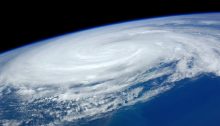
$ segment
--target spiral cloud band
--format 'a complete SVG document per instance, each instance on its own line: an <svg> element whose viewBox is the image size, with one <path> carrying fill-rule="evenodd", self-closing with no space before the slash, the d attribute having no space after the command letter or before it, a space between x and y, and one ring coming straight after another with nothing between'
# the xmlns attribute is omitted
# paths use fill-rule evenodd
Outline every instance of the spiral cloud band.
<svg viewBox="0 0 220 126"><path fill-rule="evenodd" d="M6 88L14 88L8 91L13 92L23 101L26 107L35 105L40 107L29 109L32 113L36 113L34 109L41 111L62 121L74 121L80 119L101 116L108 112L139 102L146 102L151 98L166 91L175 86L175 82L188 78L193 78L206 73L211 73L220 77L220 13L214 13L212 14L204 14L175 16L136 21L107 26L71 34L69 34L39 42L4 53L0 55L0 98L4 97ZM46 111L42 106L51 102L56 103L55 107L63 108L61 110L50 107ZM20 105L20 110L25 111L24 105Z"/></svg>

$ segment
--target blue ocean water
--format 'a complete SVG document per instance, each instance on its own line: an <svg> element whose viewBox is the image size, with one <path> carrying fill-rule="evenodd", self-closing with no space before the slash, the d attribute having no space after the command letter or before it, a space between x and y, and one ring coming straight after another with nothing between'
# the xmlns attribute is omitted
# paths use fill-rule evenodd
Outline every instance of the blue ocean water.
<svg viewBox="0 0 220 126"><path fill-rule="evenodd" d="M182 81L176 83L176 86L172 89L145 103L140 103L125 109L124 108L115 112L104 118L100 119L94 120L85 124L80 124L86 126L98 126L96 125L105 126L165 126L219 126L220 122L220 78L213 75L204 75L194 79L186 79Z"/></svg>

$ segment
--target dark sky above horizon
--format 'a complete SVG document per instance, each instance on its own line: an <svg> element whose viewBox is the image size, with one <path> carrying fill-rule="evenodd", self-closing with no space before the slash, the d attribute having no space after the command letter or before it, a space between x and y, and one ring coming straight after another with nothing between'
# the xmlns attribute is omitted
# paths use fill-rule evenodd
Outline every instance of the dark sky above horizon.
<svg viewBox="0 0 220 126"><path fill-rule="evenodd" d="M35 3L20 5L16 3L7 5L5 7L1 12L1 20L4 23L0 23L2 35L1 33L0 52L2 52L18 47L37 41L67 33L98 26L131 20L169 15L174 15L190 13L215 12L220 12L220 0L149 0L144 3L133 2L123 3L103 1L102 3L96 4L92 2L82 1L82 3L57 3L56 7L54 4Z"/></svg>

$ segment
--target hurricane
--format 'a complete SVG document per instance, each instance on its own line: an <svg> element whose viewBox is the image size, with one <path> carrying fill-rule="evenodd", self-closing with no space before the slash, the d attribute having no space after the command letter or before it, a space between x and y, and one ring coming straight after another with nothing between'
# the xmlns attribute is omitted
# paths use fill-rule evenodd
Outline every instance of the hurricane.
<svg viewBox="0 0 220 126"><path fill-rule="evenodd" d="M179 16L174 16L139 20L105 26L68 34L41 41L0 54L0 100L9 100L12 96L15 100L11 104L16 106L16 113L23 113L23 117L12 120L18 123L30 122L33 119L41 119L50 118L50 121L45 121L45 124L60 124L63 122L76 122L82 119L92 120L96 118L100 118L107 114L132 105L140 103L147 102L153 98L171 90L176 86L176 82L189 78L195 78L207 73L211 73L220 77L220 13L214 13L212 14L203 14ZM5 115L7 111L0 111L0 116ZM4 119L5 123L11 119Z"/></svg>

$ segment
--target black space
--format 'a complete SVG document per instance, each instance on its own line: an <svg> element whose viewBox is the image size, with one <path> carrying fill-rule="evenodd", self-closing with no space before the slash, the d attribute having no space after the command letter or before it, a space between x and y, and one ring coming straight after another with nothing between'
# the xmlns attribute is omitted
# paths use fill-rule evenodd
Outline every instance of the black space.
<svg viewBox="0 0 220 126"><path fill-rule="evenodd" d="M124 3L106 1L102 1L102 3L94 4L93 1L88 2L82 0L80 4L73 1L68 3L56 3L56 5L52 2L48 4L44 3L30 3L29 5L26 3L22 5L21 4L13 3L8 4L1 12L2 13L0 19L4 22L0 24L1 28L0 29L2 33L1 35L0 48L0 52L2 52L31 43L37 41L63 34L93 27L103 25L119 22L138 19L143 18L155 17L160 16L181 14L190 13L213 12L220 12L220 0L155 0L147 0L141 3L137 1L133 1L129 2L124 1Z"/></svg>

